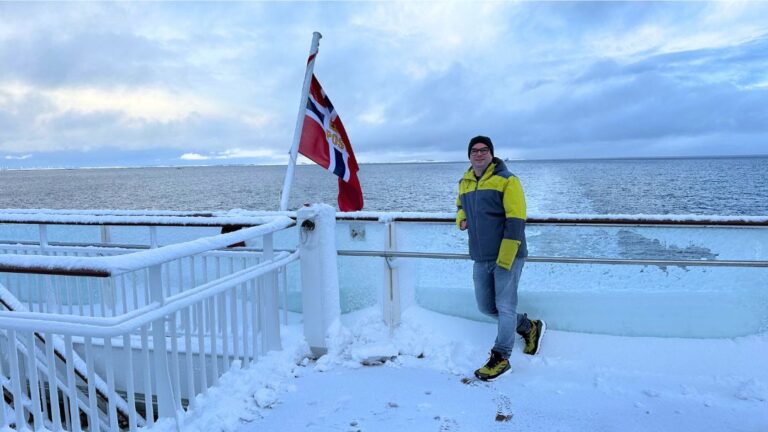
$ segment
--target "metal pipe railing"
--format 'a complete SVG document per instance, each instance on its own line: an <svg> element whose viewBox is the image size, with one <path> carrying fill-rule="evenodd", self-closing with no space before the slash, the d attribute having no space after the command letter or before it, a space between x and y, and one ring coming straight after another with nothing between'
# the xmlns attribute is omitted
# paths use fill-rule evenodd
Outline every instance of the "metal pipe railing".
<svg viewBox="0 0 768 432"><path fill-rule="evenodd" d="M720 227L768 227L768 217L762 216L722 216L690 215L589 215L567 214L555 214L551 215L529 215L526 221L526 225L560 225L589 226L593 225L606 226L699 227L713 226ZM351 222L357 221L364 222L382 222L386 221L403 222L455 223L455 214L449 213L400 213L394 217L386 213L361 212L357 213L337 213L337 220Z"/></svg>
<svg viewBox="0 0 768 432"><path fill-rule="evenodd" d="M768 267L768 261L748 260L677 260L645 259L621 259L599 258L554 257L536 256L528 256L525 261L530 262L573 264L600 264L623 265L646 265L669 266L694 266L717 267ZM471 260L469 254L412 252L339 250L338 255L343 256L378 257L389 258L415 258L457 260Z"/></svg>
<svg viewBox="0 0 768 432"><path fill-rule="evenodd" d="M287 228L295 224L294 220L284 217L277 217L261 225L248 228L233 232L170 245L160 248L144 250L130 254L101 257L68 257L37 255L32 256L0 255L0 272L102 277L109 277L145 268L188 256L215 249L225 248L229 245L247 240Z"/></svg>
<svg viewBox="0 0 768 432"><path fill-rule="evenodd" d="M261 237L266 248L272 244L273 233L295 225L294 221L284 216L260 218L258 226L244 227L236 231L156 248L60 247L48 243L45 227L50 221L50 215L44 215L38 247L7 243L0 245L0 249L18 253L0 255L0 272L50 275L25 277L27 301L39 304L36 310L25 310L21 302L11 295L0 313L0 339L26 342L8 355L31 365L10 365L11 381L20 382L26 374L32 389L14 388L12 400L19 428L25 428L26 414L30 414L36 430L51 407L53 430L61 428L61 414L67 418L67 429L80 430L78 412L86 412L92 430L126 428L134 430L143 424L135 406L136 394L141 393L145 401L147 425L152 426L155 415L172 418L182 406L182 390L192 404L196 395L204 392L239 358L245 366L271 349L279 349L279 316L269 299L277 296L272 275L299 257L299 252L274 254L266 251L257 256L242 249L222 250L235 243ZM81 316L74 315L67 283L55 284L52 276L90 276L85 286L73 288ZM59 369L67 368L67 377L50 377L54 370L38 360L53 348L65 353ZM36 391L38 369L47 385L66 399L63 414L54 399ZM128 400L116 399L117 381L126 389ZM86 290L90 315L84 315L81 289ZM111 361L128 362L119 375ZM71 314L63 314L62 295L66 295ZM75 357L74 343L83 350L83 362ZM123 313L116 309L115 300L122 293ZM134 309L127 309L127 294L133 294ZM96 372L98 363L106 360L106 371ZM77 225L80 217L74 216L63 224ZM175 226L176 220L167 220L159 226ZM29 399L33 405L31 411L23 401ZM132 287L126 286L126 276L132 280ZM0 426L7 426L7 419L0 422ZM87 219L84 224L99 224ZM170 332L170 346L165 345ZM201 226L185 223L181 226Z"/></svg>
<svg viewBox="0 0 768 432"><path fill-rule="evenodd" d="M296 211L246 211L235 214L224 212L142 211L116 210L58 210L36 209L0 209L0 223L20 224L141 226L175 226L198 227L229 226L254 226L263 223L264 218L283 216L296 220ZM543 215L531 214L527 219L528 225L604 225L627 226L669 226L768 227L768 217L762 216L673 215L598 215L561 214ZM434 213L412 212L400 212L395 214L386 212L359 212L347 213L341 212L336 214L336 221L351 221L372 222L376 221L454 223L455 213L438 212Z"/></svg>

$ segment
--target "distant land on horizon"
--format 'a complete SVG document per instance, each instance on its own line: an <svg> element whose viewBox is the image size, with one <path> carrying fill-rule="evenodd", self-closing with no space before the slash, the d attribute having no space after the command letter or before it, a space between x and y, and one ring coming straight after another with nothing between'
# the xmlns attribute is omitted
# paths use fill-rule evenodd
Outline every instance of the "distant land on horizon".
<svg viewBox="0 0 768 432"><path fill-rule="evenodd" d="M708 159L747 159L754 158L759 159L768 158L768 154L758 154L756 155L725 155L681 156L653 156L631 157L606 157L570 158L554 159L550 158L538 159L521 159L501 158L506 162L532 163L543 162L578 162L601 161L660 160L685 160ZM161 165L112 166L94 166L74 167L70 166L54 167L0 167L0 171L24 171L47 170L112 169L166 168L187 168L220 167L277 166L287 166L287 164L254 164L245 163L241 164L195 164ZM421 164L464 163L468 163L468 160L450 161L428 160L420 161L380 162L360 162L359 165L388 165ZM316 164L309 162L300 162L298 166L310 166Z"/></svg>

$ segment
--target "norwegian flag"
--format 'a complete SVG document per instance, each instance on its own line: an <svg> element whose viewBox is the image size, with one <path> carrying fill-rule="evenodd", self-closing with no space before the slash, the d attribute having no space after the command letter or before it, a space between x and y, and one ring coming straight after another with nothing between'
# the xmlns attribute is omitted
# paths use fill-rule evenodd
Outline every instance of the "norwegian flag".
<svg viewBox="0 0 768 432"><path fill-rule="evenodd" d="M298 152L338 176L339 191L338 196L338 206L341 211L360 211L363 207L363 196L357 173L359 169L346 131L331 102L323 90L318 80L313 74L311 82Z"/></svg>

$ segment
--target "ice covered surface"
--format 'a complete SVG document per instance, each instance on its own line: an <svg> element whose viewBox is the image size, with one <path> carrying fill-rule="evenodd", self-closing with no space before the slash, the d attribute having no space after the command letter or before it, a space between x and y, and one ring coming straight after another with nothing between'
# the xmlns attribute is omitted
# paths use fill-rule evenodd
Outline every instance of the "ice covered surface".
<svg viewBox="0 0 768 432"><path fill-rule="evenodd" d="M570 265L529 262L526 266L520 286L520 307L554 321L552 329L620 335L708 337L734 337L768 330L768 292L765 288L768 268L727 268L615 265ZM534 256L635 259L737 260L768 260L768 229L764 227L664 227L537 225L527 228L530 254ZM478 320L484 320L474 306L470 262L466 260L397 259L401 287L409 289L422 307L448 314ZM386 264L382 258L339 256L338 261L342 313L375 305L384 291ZM335 240L339 250L382 251L387 233L385 222L398 218L427 219L438 217L453 218L451 213L385 212L360 212L345 214L374 220L344 220L337 223ZM413 222L396 224L396 249L410 251L467 254L467 235L450 223ZM48 231L50 241L100 241L99 227L51 225ZM218 235L219 228L163 227L157 231L160 245ZM111 227L111 239L117 243L135 244L149 241L148 229L139 227ZM289 309L298 312L302 310L298 263L288 267ZM38 236L35 225L0 225L6 238L35 240ZM644 219L678 218L682 220L733 220L768 221L768 217L644 215ZM294 227L275 233L275 248L294 249L299 241L298 228ZM101 210L95 214L134 216L173 216L184 212ZM224 217L251 217L274 216L280 212L258 212L237 209L210 213ZM603 218L641 218L636 215L598 215ZM82 210L64 211L73 218ZM559 214L541 214L536 217L555 218ZM21 256L15 259L29 264L28 258ZM114 266L105 264L102 268L112 271ZM591 217L583 215L565 215L574 218ZM261 247L260 240L249 245ZM42 214L60 211L40 210ZM283 216L295 214L283 211Z"/></svg>
<svg viewBox="0 0 768 432"><path fill-rule="evenodd" d="M740 338L703 340L619 337L548 331L540 356L524 356L517 345L511 359L514 372L494 383L461 384L461 380L484 361L495 334L493 325L441 315L414 307L405 312L402 326L391 335L374 308L342 316L343 326L337 329L328 354L316 361L303 360L306 350L297 323L284 329L283 352L272 352L249 370L235 370L224 377L220 385L197 399L198 407L186 416L181 430L190 431L405 431L555 431L619 430L624 431L768 431L768 368L763 367L768 354L768 334ZM175 431L172 421L162 421L154 430ZM365 366L361 363L378 364L370 358L386 360L379 366Z"/></svg>
<svg viewBox="0 0 768 432"><path fill-rule="evenodd" d="M206 211L125 210L95 209L61 209L0 209L0 219L11 221L38 221L42 223L75 223L82 224L105 223L156 223L185 225L190 223L190 216L195 223L204 223L205 219L211 219L210 225L225 223L250 225L259 222L258 218L280 216L295 217L296 211L258 211L241 209ZM566 220L583 221L594 219L608 220L698 222L721 222L736 221L768 224L768 216L717 215L671 214L615 214L583 213L551 213L529 212L528 218L539 220ZM359 211L361 212L337 212L338 217L353 219L375 219L383 222L399 219L453 219L456 212Z"/></svg>
<svg viewBox="0 0 768 432"><path fill-rule="evenodd" d="M293 224L292 220L286 217L276 217L271 220L263 220L265 224L229 233L200 238L183 243L169 245L159 248L112 256L83 257L5 254L0 255L0 265L37 269L44 269L50 271L71 271L80 270L101 272L117 275L130 271L136 270L180 258L211 250L221 249L233 244L285 228Z"/></svg>

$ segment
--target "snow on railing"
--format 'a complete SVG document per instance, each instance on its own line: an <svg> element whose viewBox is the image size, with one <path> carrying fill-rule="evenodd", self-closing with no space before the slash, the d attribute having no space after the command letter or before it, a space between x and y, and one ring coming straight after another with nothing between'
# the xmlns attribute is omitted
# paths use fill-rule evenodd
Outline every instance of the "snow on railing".
<svg viewBox="0 0 768 432"><path fill-rule="evenodd" d="M219 376L237 362L245 367L269 350L280 349L277 285L277 272L284 274L286 265L298 259L300 251L274 253L272 234L296 224L289 217L279 216L268 218L212 218L242 226L261 225L177 244L139 251L106 247L88 248L56 247L42 243L37 247L7 244L0 247L0 269L9 288L0 287L0 376L4 395L11 397L15 419L5 418L6 405L0 405L0 428L15 423L17 429L25 429L28 413L36 428L79 430L87 425L92 430L115 430L153 424L155 417L174 417L182 407L195 404L195 397L217 383ZM190 216L51 215L35 214L28 218L17 218L18 213L4 213L0 217L26 223L117 224L119 216L130 219L131 226L143 222L165 225L201 226L179 220ZM261 237L261 252L243 248L223 250L229 246Z"/></svg>
<svg viewBox="0 0 768 432"><path fill-rule="evenodd" d="M520 300L521 309L551 319L553 329L620 335L677 337L734 337L766 331L768 298L764 284L768 262L768 216L636 215L534 215L527 218L529 254L521 283ZM383 274L379 283L370 284L380 290L377 300L386 321L394 328L398 323L400 311L414 304L442 313L474 319L485 319L475 308L466 235L456 228L453 214L360 212L351 214L339 214L339 255L362 264L365 258L372 258L382 264L367 266L369 276ZM719 309L729 318L714 323L703 311ZM676 317L671 326L655 318L663 314Z"/></svg>

